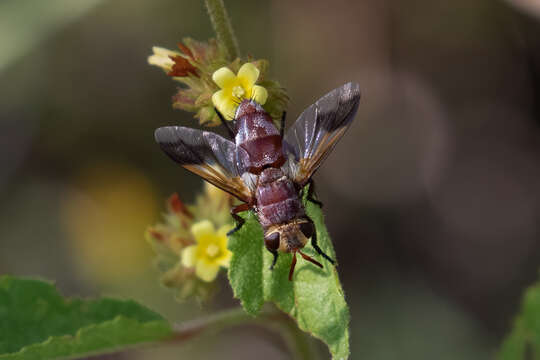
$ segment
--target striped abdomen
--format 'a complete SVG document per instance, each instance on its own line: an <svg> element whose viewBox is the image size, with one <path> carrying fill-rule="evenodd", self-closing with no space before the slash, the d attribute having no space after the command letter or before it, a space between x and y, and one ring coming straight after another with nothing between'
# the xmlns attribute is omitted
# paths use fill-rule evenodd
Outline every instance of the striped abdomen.
<svg viewBox="0 0 540 360"><path fill-rule="evenodd" d="M290 179L283 175L280 169L272 168L267 168L261 174L260 179L255 192L257 204L257 213L260 223L265 229L273 225L284 224L305 215L303 206L293 183Z"/></svg>

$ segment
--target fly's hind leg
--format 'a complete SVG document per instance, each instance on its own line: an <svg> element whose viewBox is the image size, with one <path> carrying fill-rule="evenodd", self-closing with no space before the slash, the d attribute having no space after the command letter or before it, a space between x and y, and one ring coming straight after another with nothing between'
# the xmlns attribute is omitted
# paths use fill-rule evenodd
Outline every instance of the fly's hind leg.
<svg viewBox="0 0 540 360"><path fill-rule="evenodd" d="M320 201L314 198L315 192L315 185L313 179L310 179L308 183L309 188L308 189L307 200L312 202L319 206L321 208L323 207L323 203Z"/></svg>
<svg viewBox="0 0 540 360"><path fill-rule="evenodd" d="M327 260L333 264L335 264L335 261L332 259L325 253L322 250L318 245L317 240L317 234L314 230L311 239L311 243L316 252ZM314 228L315 228L315 225L312 220L308 218L308 220L312 223Z"/></svg>
<svg viewBox="0 0 540 360"><path fill-rule="evenodd" d="M245 203L239 205L232 208L230 212L232 217L234 218L236 222L236 226L231 230L227 233L227 236L230 236L241 228L245 222L245 220L237 214L240 212L246 211L250 209L251 205L249 203Z"/></svg>

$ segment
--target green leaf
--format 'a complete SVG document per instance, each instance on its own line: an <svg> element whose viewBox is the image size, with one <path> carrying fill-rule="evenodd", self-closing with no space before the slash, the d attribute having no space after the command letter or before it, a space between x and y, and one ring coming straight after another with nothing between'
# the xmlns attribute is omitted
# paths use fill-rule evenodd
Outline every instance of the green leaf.
<svg viewBox="0 0 540 360"><path fill-rule="evenodd" d="M156 313L133 301L124 301L106 298L95 300L67 299L61 296L52 284L37 280L17 278L3 275L0 279L0 360L73 358L85 355L115 351L138 343L154 341L166 338L172 333L169 323Z"/></svg>
<svg viewBox="0 0 540 360"><path fill-rule="evenodd" d="M526 290L523 301L521 311L515 320L514 327L511 332L504 341L498 355L498 359L503 360L517 360L540 359L540 283L537 283Z"/></svg>
<svg viewBox="0 0 540 360"><path fill-rule="evenodd" d="M246 222L239 231L229 237L228 247L233 253L230 263L228 274L230 283L236 297L239 298L244 309L250 314L255 315L259 310L264 302L262 278L263 270L262 245L261 245L263 233L261 228L255 216L252 212L248 212L245 218Z"/></svg>
<svg viewBox="0 0 540 360"><path fill-rule="evenodd" d="M299 256L293 280L289 282L288 275L293 255L280 253L277 263L273 271L269 270L273 256L264 248L262 228L253 213L249 212L245 215L246 222L242 228L229 238L229 248L233 253L229 270L229 279L235 295L249 314L256 315L265 301L273 302L283 311L291 315L297 322L299 328L322 340L327 344L334 359L346 359L349 355L349 335L348 331L349 313L336 268L318 255L310 245L304 247L303 252L321 261L325 267L321 269L306 261ZM308 201L306 207L307 214L315 223L319 245L324 252L335 259L335 253L325 225L320 207Z"/></svg>

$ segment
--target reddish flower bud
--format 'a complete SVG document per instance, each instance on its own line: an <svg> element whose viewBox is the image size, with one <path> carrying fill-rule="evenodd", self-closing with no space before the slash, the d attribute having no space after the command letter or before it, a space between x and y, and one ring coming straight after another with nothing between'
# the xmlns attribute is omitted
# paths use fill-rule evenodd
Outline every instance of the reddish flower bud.
<svg viewBox="0 0 540 360"><path fill-rule="evenodd" d="M171 71L166 74L173 77L183 77L187 76L191 74L198 77L197 69L185 58L181 56L170 57L174 62L174 64Z"/></svg>
<svg viewBox="0 0 540 360"><path fill-rule="evenodd" d="M194 217L193 216L185 206L179 197L177 193L173 193L167 200L167 203L171 211L177 213L181 213L189 217L190 218Z"/></svg>

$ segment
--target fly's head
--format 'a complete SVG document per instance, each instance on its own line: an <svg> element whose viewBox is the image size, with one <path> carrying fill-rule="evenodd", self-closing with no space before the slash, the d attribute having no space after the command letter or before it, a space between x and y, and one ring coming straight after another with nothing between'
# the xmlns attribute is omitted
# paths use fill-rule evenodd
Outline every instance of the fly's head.
<svg viewBox="0 0 540 360"><path fill-rule="evenodd" d="M303 248L314 234L315 229L313 223L303 218L284 224L281 224L270 227L265 233L264 239L265 245L269 251L274 252L278 250L282 252L295 252Z"/></svg>
<svg viewBox="0 0 540 360"><path fill-rule="evenodd" d="M265 244L268 250L276 255L278 250L284 252L291 252L293 255L289 273L289 281L292 281L293 275L297 260L296 253L300 254L303 259L308 261L321 268L324 266L323 265L308 255L303 253L301 250L315 233L315 229L313 223L307 219L301 218L286 224L277 225L268 229L265 234Z"/></svg>

